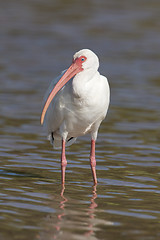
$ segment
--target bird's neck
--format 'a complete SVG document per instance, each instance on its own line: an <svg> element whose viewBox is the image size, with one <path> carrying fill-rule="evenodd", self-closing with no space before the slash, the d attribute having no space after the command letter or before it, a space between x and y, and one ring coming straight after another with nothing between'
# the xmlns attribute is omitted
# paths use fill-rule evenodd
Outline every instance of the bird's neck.
<svg viewBox="0 0 160 240"><path fill-rule="evenodd" d="M93 69L86 69L79 73L73 78L72 83L72 87L73 95L76 97L81 98L86 97L87 93L92 90L95 86L95 84L98 80L100 75L98 71L94 71Z"/></svg>

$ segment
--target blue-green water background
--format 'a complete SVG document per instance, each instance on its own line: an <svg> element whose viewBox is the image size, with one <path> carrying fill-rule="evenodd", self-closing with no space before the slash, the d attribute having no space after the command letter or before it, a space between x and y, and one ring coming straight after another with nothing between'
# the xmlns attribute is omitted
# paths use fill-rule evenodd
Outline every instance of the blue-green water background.
<svg viewBox="0 0 160 240"><path fill-rule="evenodd" d="M93 0L70 1L40 0L6 0L0 2L0 136L0 240L18 240L39 239L43 240L60 239L71 239L147 240L160 239L160 129L160 116L159 112L160 100L160 2L156 0L151 1L147 0L134 1L128 0L117 1ZM66 177L66 187L62 198L61 194L60 173L60 152L52 149L43 132L39 122L43 96L51 80L71 64L73 53L83 48L89 48L95 51L100 59L100 72L108 77L111 89L111 102L109 111L106 119L101 126L96 147L98 185L96 189L92 187L92 178L89 164L90 136L80 137L75 144L67 149L67 155L68 163Z"/></svg>

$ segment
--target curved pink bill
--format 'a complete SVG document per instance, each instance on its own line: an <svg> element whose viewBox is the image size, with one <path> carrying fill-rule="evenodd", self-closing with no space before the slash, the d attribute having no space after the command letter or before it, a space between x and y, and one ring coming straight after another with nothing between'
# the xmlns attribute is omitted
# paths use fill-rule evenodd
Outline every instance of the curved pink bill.
<svg viewBox="0 0 160 240"><path fill-rule="evenodd" d="M41 117L41 121L40 119L41 124L43 124L45 115L48 108L52 100L60 89L73 77L78 73L83 70L81 66L80 65L76 63L76 61L72 63L72 64L60 79L51 92L47 99L43 109L42 112Z"/></svg>

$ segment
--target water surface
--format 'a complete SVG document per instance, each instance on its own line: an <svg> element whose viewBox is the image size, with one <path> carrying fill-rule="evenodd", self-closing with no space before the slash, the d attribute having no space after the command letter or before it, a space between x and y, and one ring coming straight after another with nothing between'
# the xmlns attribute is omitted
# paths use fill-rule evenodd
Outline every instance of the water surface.
<svg viewBox="0 0 160 240"><path fill-rule="evenodd" d="M159 16L160 2L156 0L150 1L104 1L52 1L48 0L10 1L1 1L0 16L1 31L0 42L0 49L1 53L0 66L1 81L0 88L0 180L1 187L0 196L0 239L13 240L43 239L47 240L56 239L114 239L144 240L160 239L160 184L160 150L159 146L160 138L159 130L160 82L160 53L159 48L160 36L159 29L160 25ZM68 164L67 168L65 189L61 189L60 178L60 152L52 149L40 125L40 116L43 96L52 78L56 76L64 69L70 65L74 52L83 48L89 48L94 50L100 58L100 72L108 77L111 88L111 102L108 114L100 129L96 146L98 184L96 188L92 186L92 178L89 164L90 136L85 136L78 139L76 143L67 149Z"/></svg>

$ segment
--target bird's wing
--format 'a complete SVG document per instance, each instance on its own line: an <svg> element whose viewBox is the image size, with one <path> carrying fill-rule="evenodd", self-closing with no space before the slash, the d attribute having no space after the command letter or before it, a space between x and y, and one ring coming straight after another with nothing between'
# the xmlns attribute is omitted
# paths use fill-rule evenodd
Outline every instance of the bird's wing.
<svg viewBox="0 0 160 240"><path fill-rule="evenodd" d="M56 132L59 128L64 118L63 112L64 113L63 109L64 101L63 96L62 98L63 93L62 92L62 96L61 93L55 96L48 109L44 120L44 125L47 132L48 138L55 149L57 149L61 148L61 138L60 136L56 134ZM44 99L44 105L46 101L46 100L57 83L63 75L67 70L67 69L63 71L62 72L57 78L56 78L52 81L47 91L46 92ZM70 146L72 144L76 141L76 138L72 137L68 139L67 138L66 146ZM53 133L55 133L54 136L53 138ZM64 86L62 89L63 89L66 87Z"/></svg>

